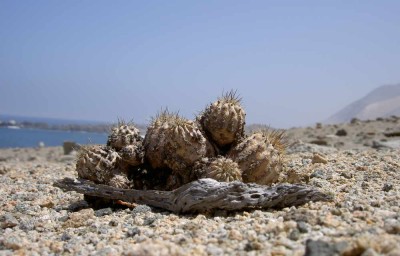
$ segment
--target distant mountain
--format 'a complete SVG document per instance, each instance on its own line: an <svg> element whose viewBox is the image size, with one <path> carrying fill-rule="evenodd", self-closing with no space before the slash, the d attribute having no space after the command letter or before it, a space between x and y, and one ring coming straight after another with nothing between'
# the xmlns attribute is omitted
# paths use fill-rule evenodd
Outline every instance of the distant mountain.
<svg viewBox="0 0 400 256"><path fill-rule="evenodd" d="M394 115L400 116L400 84L395 85L385 85L377 88L368 94L364 97L352 103L340 111L335 114L325 121L327 123L339 123L348 122L354 117L362 120L375 119L378 117L385 117L389 116Z"/></svg>

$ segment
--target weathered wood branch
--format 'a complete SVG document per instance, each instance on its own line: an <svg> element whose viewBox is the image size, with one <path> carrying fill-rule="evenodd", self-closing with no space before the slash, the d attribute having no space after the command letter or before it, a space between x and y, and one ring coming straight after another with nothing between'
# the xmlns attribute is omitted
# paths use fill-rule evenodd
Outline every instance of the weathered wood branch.
<svg viewBox="0 0 400 256"><path fill-rule="evenodd" d="M173 191L139 190L120 189L104 185L96 184L87 180L74 180L69 178L65 178L54 183L54 186L58 187L66 191L74 191L88 195L111 199L120 200L133 203L144 204L165 209L175 213L198 212L202 212L215 209L221 209L230 211L251 208L281 208L300 205L310 201L327 201L332 200L332 197L319 191L312 187L300 185L281 184L271 187L254 184L248 184L237 181L233 182L218 182L212 179L200 179L187 184Z"/></svg>

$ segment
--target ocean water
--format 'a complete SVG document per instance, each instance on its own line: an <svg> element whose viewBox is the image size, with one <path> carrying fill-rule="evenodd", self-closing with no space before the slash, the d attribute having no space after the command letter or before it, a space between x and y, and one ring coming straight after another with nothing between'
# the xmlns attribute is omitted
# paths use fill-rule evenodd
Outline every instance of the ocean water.
<svg viewBox="0 0 400 256"><path fill-rule="evenodd" d="M86 144L106 144L107 138L107 134L103 133L74 132L64 131L43 130L35 129L26 129L22 128L20 129L0 128L0 148L31 147L37 147L41 141L47 146L62 146L64 141L73 141L81 145Z"/></svg>

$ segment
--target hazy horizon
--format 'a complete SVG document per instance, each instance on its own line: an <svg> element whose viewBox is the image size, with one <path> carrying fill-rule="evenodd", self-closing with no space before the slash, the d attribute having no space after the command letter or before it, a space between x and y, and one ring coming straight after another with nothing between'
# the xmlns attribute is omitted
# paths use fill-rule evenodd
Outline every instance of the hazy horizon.
<svg viewBox="0 0 400 256"><path fill-rule="evenodd" d="M224 92L234 88L243 99L248 124L257 123L283 128L308 125L326 119L347 105L382 85L399 83L400 21L400 1L337 1L333 2L319 1L215 1L211 2L161 1L142 2L130 1L14 1L2 0L0 4L0 92L0 114L76 120L86 120L114 123L119 118L144 124L162 108L178 111L187 118L191 118Z"/></svg>

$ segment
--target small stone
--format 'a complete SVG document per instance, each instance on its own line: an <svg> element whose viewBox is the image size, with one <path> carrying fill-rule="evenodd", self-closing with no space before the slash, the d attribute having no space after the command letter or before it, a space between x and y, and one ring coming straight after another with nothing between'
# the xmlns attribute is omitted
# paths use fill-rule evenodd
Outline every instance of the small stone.
<svg viewBox="0 0 400 256"><path fill-rule="evenodd" d="M337 136L347 136L347 131L344 129L339 129L336 133Z"/></svg>
<svg viewBox="0 0 400 256"><path fill-rule="evenodd" d="M316 240L316 241L309 239L306 242L306 248L304 256L326 256L337 255L337 253L336 249L333 245L328 243L321 240Z"/></svg>
<svg viewBox="0 0 400 256"><path fill-rule="evenodd" d="M367 182L363 181L361 184L361 186L364 190L365 189L369 188L369 184Z"/></svg>
<svg viewBox="0 0 400 256"><path fill-rule="evenodd" d="M232 240L236 240L241 241L243 238L242 234L238 231L239 230L234 229L232 230L231 230L229 234L229 238Z"/></svg>
<svg viewBox="0 0 400 256"><path fill-rule="evenodd" d="M94 214L97 217L99 217L112 214L112 209L110 207L101 209L95 211Z"/></svg>
<svg viewBox="0 0 400 256"><path fill-rule="evenodd" d="M393 189L393 185L388 183L385 183L382 189L383 191L387 192Z"/></svg>
<svg viewBox="0 0 400 256"><path fill-rule="evenodd" d="M223 255L224 253L223 249L218 247L214 245L209 245L206 247L206 251L208 255L213 255L217 256L219 255Z"/></svg>
<svg viewBox="0 0 400 256"><path fill-rule="evenodd" d="M361 255L362 256L378 256L379 254L372 248L368 248L368 249L364 251Z"/></svg>
<svg viewBox="0 0 400 256"><path fill-rule="evenodd" d="M399 220L392 218L388 218L390 219L385 219L384 223L384 227L383 227L386 232L390 234L400 234L400 220Z"/></svg>
<svg viewBox="0 0 400 256"><path fill-rule="evenodd" d="M15 217L10 214L5 214L0 218L1 226L2 229L15 227L16 226L20 223L18 221Z"/></svg>
<svg viewBox="0 0 400 256"><path fill-rule="evenodd" d="M349 179L353 178L353 174L349 172L345 171L341 172L340 171L340 176L344 176L342 177Z"/></svg>
<svg viewBox="0 0 400 256"><path fill-rule="evenodd" d="M251 251L258 250L262 249L262 244L258 242L254 241L252 242L248 242L245 246L244 250L247 251Z"/></svg>
<svg viewBox="0 0 400 256"><path fill-rule="evenodd" d="M309 229L308 230L308 225L304 222L303 221L299 221L298 223L297 221L297 227L301 234L302 233L308 233Z"/></svg>
<svg viewBox="0 0 400 256"><path fill-rule="evenodd" d="M21 248L23 246L23 242L20 236L14 235L9 235L11 236L6 236L3 241L3 244L5 248L13 250L17 250Z"/></svg>
<svg viewBox="0 0 400 256"><path fill-rule="evenodd" d="M72 237L69 233L65 232L64 232L61 237L61 241L67 241L71 239Z"/></svg>
<svg viewBox="0 0 400 256"><path fill-rule="evenodd" d="M326 140L318 139L317 140L313 140L308 143L313 144L321 146L328 146L328 142Z"/></svg>
<svg viewBox="0 0 400 256"><path fill-rule="evenodd" d="M158 218L155 216L152 216L145 218L143 224L144 225L150 225L154 223Z"/></svg>
<svg viewBox="0 0 400 256"><path fill-rule="evenodd" d="M28 220L24 220L20 222L19 228L22 230L28 231L29 230L34 230L36 225L36 222L32 219L26 219Z"/></svg>
<svg viewBox="0 0 400 256"><path fill-rule="evenodd" d="M136 235L140 235L141 233L140 229L136 227L132 228L131 228L127 231L126 236L129 237L134 237Z"/></svg>
<svg viewBox="0 0 400 256"><path fill-rule="evenodd" d="M151 207L150 207L146 205L139 205L137 206L132 210L132 214L135 215L143 213L146 213L151 211Z"/></svg>
<svg viewBox="0 0 400 256"><path fill-rule="evenodd" d="M308 183L310 179L310 177L308 173L304 171L300 170L290 169L287 174L287 180L285 180L289 183L295 184L296 183Z"/></svg>
<svg viewBox="0 0 400 256"><path fill-rule="evenodd" d="M109 223L110 226L115 226L113 227L118 226L118 221L114 220L111 220Z"/></svg>
<svg viewBox="0 0 400 256"><path fill-rule="evenodd" d="M312 162L313 164L318 163L327 164L328 162L324 157L317 153L314 153L313 155Z"/></svg>
<svg viewBox="0 0 400 256"><path fill-rule="evenodd" d="M318 169L314 171L310 176L312 178L318 178L326 180L326 179L330 179L332 178L332 174L330 173L325 172L324 170Z"/></svg>
<svg viewBox="0 0 400 256"><path fill-rule="evenodd" d="M85 225L87 221L93 217L94 216L94 212L93 209L89 208L90 209L85 209L81 210L78 212L71 213L68 220L64 222L63 226L66 228L70 227L75 228L77 228Z"/></svg>
<svg viewBox="0 0 400 256"><path fill-rule="evenodd" d="M47 208L52 208L54 207L54 203L50 200L45 200L47 201L44 201L40 203L39 202L39 206Z"/></svg>
<svg viewBox="0 0 400 256"><path fill-rule="evenodd" d="M116 249L111 247L105 247L103 248L98 251L97 251L96 255L103 256L118 255L118 253Z"/></svg>
<svg viewBox="0 0 400 256"><path fill-rule="evenodd" d="M300 237L300 231L298 229L294 229L289 235L289 239L294 240L292 241L297 241Z"/></svg>

